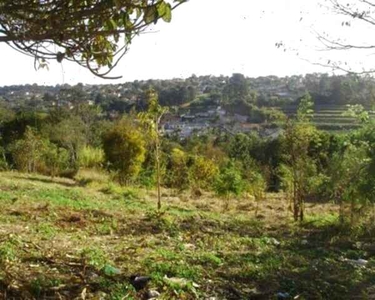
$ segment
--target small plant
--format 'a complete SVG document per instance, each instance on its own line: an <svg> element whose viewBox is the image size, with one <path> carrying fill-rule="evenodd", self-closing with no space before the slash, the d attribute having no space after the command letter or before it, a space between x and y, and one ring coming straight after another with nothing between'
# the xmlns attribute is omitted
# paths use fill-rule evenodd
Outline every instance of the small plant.
<svg viewBox="0 0 375 300"><path fill-rule="evenodd" d="M16 247L14 243L10 240L5 242L0 245L0 261L1 263L5 262L14 261L16 258Z"/></svg>
<svg viewBox="0 0 375 300"><path fill-rule="evenodd" d="M155 150L156 177L156 179L158 197L157 207L159 211L161 208L161 153L162 133L160 127L160 123L163 116L168 110L168 108L160 106L157 93L153 89L149 89L146 96L148 100L148 108L147 112L143 112L138 115L138 118L143 126L147 131L148 138L153 146Z"/></svg>
<svg viewBox="0 0 375 300"><path fill-rule="evenodd" d="M42 238L46 239L50 239L54 237L56 235L57 231L55 227L50 224L46 223L39 223L35 231L42 236Z"/></svg>
<svg viewBox="0 0 375 300"><path fill-rule="evenodd" d="M219 257L212 253L201 253L203 254L199 255L199 260L202 264L206 265L205 264L211 265L216 267L222 265L223 262L222 261Z"/></svg>
<svg viewBox="0 0 375 300"><path fill-rule="evenodd" d="M240 170L235 166L234 162L230 161L225 167L223 167L220 171L216 178L214 185L214 189L217 195L223 197L226 201L224 209L227 209L229 205L229 198L232 196L237 196L241 195L245 188L245 184L242 178Z"/></svg>
<svg viewBox="0 0 375 300"><path fill-rule="evenodd" d="M102 269L108 262L108 259L104 251L99 248L89 247L81 250L80 254L86 265L90 265L98 270Z"/></svg>

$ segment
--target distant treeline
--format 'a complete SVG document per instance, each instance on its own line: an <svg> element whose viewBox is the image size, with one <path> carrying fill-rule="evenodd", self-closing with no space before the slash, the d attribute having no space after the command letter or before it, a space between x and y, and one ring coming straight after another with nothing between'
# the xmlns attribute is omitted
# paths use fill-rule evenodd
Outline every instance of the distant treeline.
<svg viewBox="0 0 375 300"><path fill-rule="evenodd" d="M250 115L255 107L279 107L298 104L302 96L309 92L315 104L329 104L337 105L358 103L367 106L372 105L375 93L375 81L370 77L352 75L338 76L330 76L326 74L310 74L303 76L280 77L272 76L253 78L248 78L241 74L236 73L231 76L192 76L185 79L135 81L121 84L101 85L87 85L79 84L75 86L64 85L50 86L25 85L0 87L0 101L2 105L9 106L15 109L34 109L40 111L46 110L52 105L74 105L74 102L86 100L100 106L106 112L128 112L133 109L141 110L146 107L145 91L152 86L159 94L160 105L184 109L201 110L210 107L220 105L231 112Z"/></svg>

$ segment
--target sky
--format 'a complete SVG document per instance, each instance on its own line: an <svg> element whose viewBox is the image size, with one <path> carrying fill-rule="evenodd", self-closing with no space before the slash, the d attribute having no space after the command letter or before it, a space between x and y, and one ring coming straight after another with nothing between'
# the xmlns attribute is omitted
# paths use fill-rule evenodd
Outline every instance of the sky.
<svg viewBox="0 0 375 300"><path fill-rule="evenodd" d="M135 38L127 54L111 75L123 77L118 80L104 80L96 77L87 70L69 62L58 63L53 61L48 69L34 70L33 59L16 52L4 44L0 44L0 86L18 84L31 84L36 83L41 85L74 84L80 83L91 84L119 83L134 80L184 78L193 75L230 75L234 73L242 73L250 77L266 76L270 75L287 76L318 72L330 72L330 69L315 65L309 62L320 62L332 54L319 51L321 45L317 43L314 31L323 31L329 29L335 37L343 31L340 16L334 16L318 5L317 0L267 0L258 1L244 0L191 0L173 12L172 22L168 24L161 22L147 33ZM287 52L274 46L278 42L283 42L287 47ZM354 36L359 35L350 28L345 33ZM342 58L348 54L341 53Z"/></svg>

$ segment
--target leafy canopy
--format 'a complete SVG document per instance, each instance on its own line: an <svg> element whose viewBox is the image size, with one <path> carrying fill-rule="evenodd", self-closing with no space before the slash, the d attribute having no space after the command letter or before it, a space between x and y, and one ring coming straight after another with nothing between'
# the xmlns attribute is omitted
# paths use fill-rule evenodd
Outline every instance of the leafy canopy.
<svg viewBox="0 0 375 300"><path fill-rule="evenodd" d="M82 66L87 67L91 72L100 77L107 78L108 73L112 70L127 51L130 44L135 36L139 34L152 24L156 23L160 19L166 22L170 22L172 17L172 10L188 0L45 0L41 1L29 0L1 0L0 5L0 42L4 42L19 51L35 58L35 67L39 62L39 67L47 66L46 60L55 59L60 62L64 59L75 62ZM106 71L101 72L100 67L107 67Z"/></svg>

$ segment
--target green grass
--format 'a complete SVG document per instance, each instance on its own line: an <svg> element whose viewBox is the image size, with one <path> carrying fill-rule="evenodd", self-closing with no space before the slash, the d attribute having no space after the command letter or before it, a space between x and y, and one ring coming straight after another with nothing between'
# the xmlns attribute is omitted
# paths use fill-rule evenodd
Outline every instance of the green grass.
<svg viewBox="0 0 375 300"><path fill-rule="evenodd" d="M369 288L375 285L375 260L366 247L371 244L372 237L370 228L364 227L349 229L338 224L337 207L331 204L307 204L307 215L304 223L293 224L285 202L273 195L259 205L259 218L254 217L255 205L249 200L233 199L224 213L221 201L208 194L198 199L188 199L186 195L169 196L168 191L164 191L163 209L161 213L156 212L156 194L135 188L123 188L104 180L97 184L83 185L78 181L7 172L0 174L0 277L0 298L7 292L8 297L16 299L79 299L84 291L87 299L143 299L143 292L136 292L130 283L129 276L133 274L147 275L151 277L150 287L162 293L159 299L207 299L212 296L221 299L250 299L256 295L260 299L274 299L277 292L286 292L301 299L337 299L372 296ZM366 258L369 262L367 268L357 268L344 259Z"/></svg>

